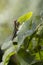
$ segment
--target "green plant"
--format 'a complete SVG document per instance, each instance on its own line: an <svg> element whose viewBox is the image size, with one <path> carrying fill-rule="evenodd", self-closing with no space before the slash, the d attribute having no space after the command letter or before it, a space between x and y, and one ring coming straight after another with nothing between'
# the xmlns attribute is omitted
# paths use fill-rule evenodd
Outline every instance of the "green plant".
<svg viewBox="0 0 43 65"><path fill-rule="evenodd" d="M15 23L14 36L13 36L13 39L7 43L10 44L5 49L4 45L7 44L6 43L4 45L2 45L2 49L5 50L4 54L2 59L2 63L3 65L13 65L13 64L10 64L10 62L15 64L14 65L43 65L43 21L42 20L40 21L41 17L37 15L37 16L32 16L32 12L28 13L20 17L20 18L19 17L17 21L15 21L16 24ZM17 26L18 22L19 22L19 26ZM36 22L35 21L38 21L38 23ZM32 20L35 20L35 21ZM10 47L9 46L10 45ZM32 17L31 16L32 16ZM30 18L31 18L31 19ZM8 48L8 49L7 49Z"/></svg>

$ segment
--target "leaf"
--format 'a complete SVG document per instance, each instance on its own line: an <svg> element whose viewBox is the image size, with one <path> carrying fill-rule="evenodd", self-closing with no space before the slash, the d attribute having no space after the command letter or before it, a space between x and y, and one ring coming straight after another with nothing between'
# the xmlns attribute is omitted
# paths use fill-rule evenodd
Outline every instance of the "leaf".
<svg viewBox="0 0 43 65"><path fill-rule="evenodd" d="M43 40L43 26L40 26L37 33Z"/></svg>
<svg viewBox="0 0 43 65"><path fill-rule="evenodd" d="M18 39L18 43L21 44L22 44L24 40L28 35L30 37L32 35L36 28L36 27L37 26L33 27L34 26L34 22L33 25L31 19L30 21L24 22L19 29L17 33ZM31 25L31 26L30 27L30 25Z"/></svg>
<svg viewBox="0 0 43 65"><path fill-rule="evenodd" d="M1 62L0 65L3 65L3 62Z"/></svg>
<svg viewBox="0 0 43 65"><path fill-rule="evenodd" d="M11 47L13 42L10 40L11 41L7 41L4 43L3 44L1 47L2 50L6 50L7 48Z"/></svg>
<svg viewBox="0 0 43 65"><path fill-rule="evenodd" d="M7 65L9 61L10 57L16 53L16 51L14 51L14 47L13 46L11 47L5 51L4 55L3 56L3 60L2 58L3 62L3 65Z"/></svg>
<svg viewBox="0 0 43 65"><path fill-rule="evenodd" d="M36 60L40 60L40 56L39 53L34 54L36 55L35 58Z"/></svg>
<svg viewBox="0 0 43 65"><path fill-rule="evenodd" d="M20 63L22 64L20 65L30 65L34 60L34 56L33 56L28 52L21 48L18 53ZM20 60L20 58L21 58L21 59Z"/></svg>
<svg viewBox="0 0 43 65"><path fill-rule="evenodd" d="M43 65L43 62L37 61L38 62L31 64L34 65Z"/></svg>
<svg viewBox="0 0 43 65"><path fill-rule="evenodd" d="M20 23L22 23L30 19L31 18L33 13L32 12L28 12L28 13L23 15L20 17L19 17L17 21Z"/></svg>

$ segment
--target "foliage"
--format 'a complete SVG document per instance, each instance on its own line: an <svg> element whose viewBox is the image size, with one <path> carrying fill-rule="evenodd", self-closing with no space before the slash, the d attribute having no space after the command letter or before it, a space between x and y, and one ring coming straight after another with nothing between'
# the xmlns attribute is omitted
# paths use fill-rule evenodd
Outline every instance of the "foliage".
<svg viewBox="0 0 43 65"><path fill-rule="evenodd" d="M18 29L18 31L16 31L16 35L13 40L11 40L11 42L9 41L10 42L8 46L8 43L4 43L1 48L2 50L4 50L4 54L2 59L2 65L13 65L14 62L14 65L43 65L43 20L41 20L41 16L40 15L37 15L37 16L32 16L32 12L28 13L18 18L17 23L19 22L20 24L19 27L17 28ZM3 46L7 45L6 47ZM10 64L12 62L12 64ZM38 21L36 22L36 21ZM39 22L37 23L37 22ZM32 16L32 17L31 16ZM31 19L30 18L31 18ZM16 26L17 27L17 26ZM11 43L11 44L10 43Z"/></svg>

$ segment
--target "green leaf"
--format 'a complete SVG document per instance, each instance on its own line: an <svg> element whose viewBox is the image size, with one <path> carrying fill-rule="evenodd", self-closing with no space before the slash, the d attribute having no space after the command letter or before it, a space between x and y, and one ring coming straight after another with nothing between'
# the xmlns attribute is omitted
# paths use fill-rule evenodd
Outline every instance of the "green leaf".
<svg viewBox="0 0 43 65"><path fill-rule="evenodd" d="M18 56L20 57L18 57L21 64L22 65L26 64L24 65L30 65L34 60L34 56L30 54L30 53L21 48L18 53ZM21 58L21 59L20 60L20 58Z"/></svg>
<svg viewBox="0 0 43 65"><path fill-rule="evenodd" d="M4 55L3 56L3 60L2 58L3 61L3 65L7 65L9 61L10 57L16 53L16 51L14 51L14 46L11 47L5 51Z"/></svg>
<svg viewBox="0 0 43 65"><path fill-rule="evenodd" d="M35 56L36 60L40 60L40 56L39 53L34 54L37 56Z"/></svg>
<svg viewBox="0 0 43 65"><path fill-rule="evenodd" d="M31 65L43 65L43 62L39 61L36 62Z"/></svg>
<svg viewBox="0 0 43 65"><path fill-rule="evenodd" d="M12 43L13 43L11 40L9 41L7 41L4 43L3 44L1 47L2 50L5 50L13 45Z"/></svg>
<svg viewBox="0 0 43 65"><path fill-rule="evenodd" d="M19 17L17 21L20 23L22 23L30 19L31 18L33 13L32 12L28 12L28 13L23 15L20 17Z"/></svg>
<svg viewBox="0 0 43 65"><path fill-rule="evenodd" d="M40 26L37 33L42 39L43 37L43 26Z"/></svg>
<svg viewBox="0 0 43 65"><path fill-rule="evenodd" d="M24 22L20 27L17 33L18 39L18 43L21 44L22 44L24 40L28 35L30 37L34 32L36 28L35 23L32 23L31 19L30 21ZM34 28L34 26L35 26L35 27Z"/></svg>
<svg viewBox="0 0 43 65"><path fill-rule="evenodd" d="M3 62L1 62L0 65L3 65Z"/></svg>

